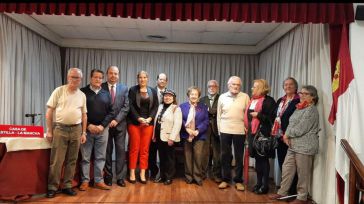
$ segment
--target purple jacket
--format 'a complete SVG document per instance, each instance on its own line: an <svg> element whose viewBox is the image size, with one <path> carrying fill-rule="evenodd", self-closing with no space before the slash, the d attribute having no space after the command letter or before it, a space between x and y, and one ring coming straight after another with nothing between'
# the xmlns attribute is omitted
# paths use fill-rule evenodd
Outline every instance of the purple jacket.
<svg viewBox="0 0 364 204"><path fill-rule="evenodd" d="M206 138L206 134L208 127L209 123L208 108L205 104L199 102L196 108L196 114L195 118L196 128L199 132L199 134L196 139L199 140L205 140ZM185 123L186 123L190 107L189 101L184 103L180 104L180 106L182 113L182 127L180 133L180 137L185 139L188 138L188 134L186 131L185 127Z"/></svg>

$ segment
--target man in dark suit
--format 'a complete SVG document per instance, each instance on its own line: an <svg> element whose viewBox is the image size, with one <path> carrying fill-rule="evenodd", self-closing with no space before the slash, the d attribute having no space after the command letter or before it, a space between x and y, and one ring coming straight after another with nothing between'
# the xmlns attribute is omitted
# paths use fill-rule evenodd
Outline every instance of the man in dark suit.
<svg viewBox="0 0 364 204"><path fill-rule="evenodd" d="M104 170L105 174L104 178L105 184L111 186L113 177L112 165L112 161L113 147L115 142L115 153L116 163L115 161L116 173L117 185L125 188L126 185L124 180L126 176L127 170L125 151L126 125L126 117L128 113L129 109L128 90L128 86L118 83L119 79L119 71L118 67L114 66L110 66L107 70L107 82L102 84L102 88L109 92L111 96L112 100L113 108L115 110L116 114L115 118L110 122L110 124L106 154L106 161Z"/></svg>
<svg viewBox="0 0 364 204"><path fill-rule="evenodd" d="M148 164L150 172L150 178L155 182L159 182L161 179L159 175L158 177L159 168L157 164L157 155L158 147L156 141L152 141L149 148L149 155ZM166 89L168 83L168 79L165 73L159 73L157 77L157 85L155 89L156 89L158 97L159 104L161 104L163 101L163 94L162 94Z"/></svg>
<svg viewBox="0 0 364 204"><path fill-rule="evenodd" d="M203 154L203 172L205 179L208 173L210 161L212 156L213 169L212 167L212 177L216 183L221 183L221 169L220 146L220 140L218 132L216 116L217 112L217 107L219 95L219 86L217 80L211 80L207 82L208 90L208 94L199 100L207 106L208 106L209 118L209 126L206 139L204 143Z"/></svg>

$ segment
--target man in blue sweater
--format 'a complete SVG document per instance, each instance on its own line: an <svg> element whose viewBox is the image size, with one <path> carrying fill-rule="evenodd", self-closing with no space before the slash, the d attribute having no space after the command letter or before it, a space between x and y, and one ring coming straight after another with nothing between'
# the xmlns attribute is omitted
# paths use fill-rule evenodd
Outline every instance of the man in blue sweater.
<svg viewBox="0 0 364 204"><path fill-rule="evenodd" d="M81 152L82 156L81 167L81 182L80 190L84 191L88 190L90 178L90 160L93 148L94 150L94 187L104 190L108 190L111 188L104 183L103 174L103 170L105 163L109 124L115 116L114 110L112 109L111 98L110 94L105 90L101 88L102 80L103 82L104 73L100 70L95 69L91 71L91 77L90 84L80 90L86 95L87 103L87 115L88 119L87 130L87 139L86 143L81 145Z"/></svg>

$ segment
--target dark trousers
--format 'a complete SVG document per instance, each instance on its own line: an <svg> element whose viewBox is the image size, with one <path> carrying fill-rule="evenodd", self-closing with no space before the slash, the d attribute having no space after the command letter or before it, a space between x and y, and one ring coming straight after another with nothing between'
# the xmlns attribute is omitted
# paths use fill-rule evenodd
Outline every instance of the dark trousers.
<svg viewBox="0 0 364 204"><path fill-rule="evenodd" d="M157 153L159 148L157 142L153 142L153 140L150 144L149 149L148 166L148 167L150 171L150 177L156 177L159 171L159 168L157 164Z"/></svg>
<svg viewBox="0 0 364 204"><path fill-rule="evenodd" d="M193 140L192 142L188 142L185 138L184 142L184 146L185 172L185 176L187 180L192 181L193 179L197 182L202 182L203 178L202 165L202 154L204 145L204 141L202 140Z"/></svg>
<svg viewBox="0 0 364 204"><path fill-rule="evenodd" d="M211 123L206 134L207 138L204 143L203 154L202 158L203 160L203 171L204 177L207 177L208 171L212 160L212 177L221 179L222 178L221 171L221 158L220 153L221 155L220 146L220 138L219 136L214 134L211 127Z"/></svg>
<svg viewBox="0 0 364 204"><path fill-rule="evenodd" d="M282 172L282 168L286 155L287 155L288 147L280 138L279 140L277 150L278 161L281 172ZM298 179L297 172L294 177L291 185L288 193L292 195L297 194L297 187Z"/></svg>
<svg viewBox="0 0 364 204"><path fill-rule="evenodd" d="M106 160L104 169L105 173L105 178L112 180L113 176L112 165L112 158L114 143L115 145L115 157L116 161L115 164L116 172L115 170L117 180L124 179L125 179L127 171L126 158L125 146L126 130L126 124L125 127L122 131L117 130L117 128L110 128L109 131L108 141L106 153Z"/></svg>
<svg viewBox="0 0 364 204"><path fill-rule="evenodd" d="M233 144L234 148L234 152L236 164L235 171L235 177L233 178L234 182L238 183L242 183L243 181L243 163L244 147L245 135L241 135L231 134L221 133L220 137L221 145L221 154L222 174L222 178L225 182L229 182L231 179L231 168L232 154L232 150L231 145Z"/></svg>
<svg viewBox="0 0 364 204"><path fill-rule="evenodd" d="M158 137L157 143L158 147L158 153L160 160L160 176L162 180L170 180L172 179L174 175L176 170L175 167L175 151L174 146L169 146L167 142L165 142L161 141Z"/></svg>
<svg viewBox="0 0 364 204"><path fill-rule="evenodd" d="M269 175L270 169L269 158L266 156L261 156L257 155L255 156L256 162L256 166L257 182L256 186L261 186L265 188L268 188L269 186Z"/></svg>

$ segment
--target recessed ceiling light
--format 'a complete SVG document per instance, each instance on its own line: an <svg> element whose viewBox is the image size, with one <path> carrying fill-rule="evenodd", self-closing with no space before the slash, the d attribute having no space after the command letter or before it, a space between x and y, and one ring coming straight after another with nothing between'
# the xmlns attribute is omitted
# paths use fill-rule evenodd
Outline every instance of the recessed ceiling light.
<svg viewBox="0 0 364 204"><path fill-rule="evenodd" d="M148 35L147 38L151 40L163 41L164 40L168 38L166 36L156 35Z"/></svg>

